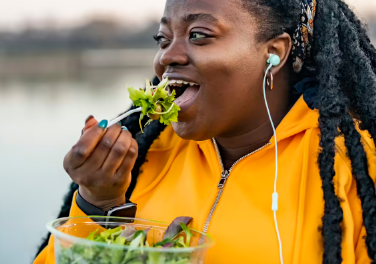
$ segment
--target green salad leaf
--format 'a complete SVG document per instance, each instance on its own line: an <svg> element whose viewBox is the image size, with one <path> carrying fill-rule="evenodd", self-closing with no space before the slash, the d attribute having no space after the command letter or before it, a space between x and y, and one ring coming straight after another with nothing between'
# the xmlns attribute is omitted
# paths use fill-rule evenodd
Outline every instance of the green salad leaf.
<svg viewBox="0 0 376 264"><path fill-rule="evenodd" d="M178 122L178 112L180 111L180 107L174 103L176 93L173 91L170 95L167 90L168 82L168 78L166 78L156 86L152 86L149 80L146 80L146 89L136 89L132 87L128 88L130 98L135 106L143 108L140 115L140 126L142 132L142 127L141 122L146 115L150 118L145 125L145 126L149 124L154 120L158 120L159 119L162 124L168 125L172 122Z"/></svg>
<svg viewBox="0 0 376 264"><path fill-rule="evenodd" d="M183 229L181 225L182 222L185 226L189 224L193 219L192 217L188 217L182 216L183 217L178 217L175 219L173 221L168 227L164 235L163 239L172 239L176 237Z"/></svg>
<svg viewBox="0 0 376 264"><path fill-rule="evenodd" d="M98 229L89 234L86 239L97 242L101 242L105 246L91 245L74 244L68 247L60 246L62 248L57 255L57 264L191 264L189 251L176 254L160 251L148 251L144 249L149 247L160 248L185 248L190 247L191 243L192 234L187 225L192 221L192 217L178 217L170 224L165 233L165 238L160 242L149 245L148 241L153 241L148 235L149 232L156 232L150 228L138 230L132 225L119 226L119 227L98 232ZM127 248L119 247L115 245L124 245L128 246ZM107 245L113 245L115 247L106 246Z"/></svg>
<svg viewBox="0 0 376 264"><path fill-rule="evenodd" d="M134 227L135 226L126 226L124 231L120 235L120 237L124 237L126 240L126 242L131 242L133 240L134 236L137 231Z"/></svg>
<svg viewBox="0 0 376 264"><path fill-rule="evenodd" d="M191 239L193 236L193 235L188 227L182 222L180 224L182 228L184 233L185 233L186 237L185 247L189 247ZM181 242L183 243L184 242L184 238Z"/></svg>
<svg viewBox="0 0 376 264"><path fill-rule="evenodd" d="M92 240L93 241L97 232L98 232L98 229L90 233L88 237L87 238L88 240Z"/></svg>

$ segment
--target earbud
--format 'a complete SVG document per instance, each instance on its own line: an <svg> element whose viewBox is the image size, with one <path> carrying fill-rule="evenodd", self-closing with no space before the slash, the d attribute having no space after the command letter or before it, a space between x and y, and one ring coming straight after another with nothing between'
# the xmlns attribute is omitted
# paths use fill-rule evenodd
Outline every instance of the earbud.
<svg viewBox="0 0 376 264"><path fill-rule="evenodd" d="M267 63L270 65L267 68L265 75L266 78L267 73L270 72L270 76L271 82L270 84L268 79L267 81L268 85L270 86L270 90L273 90L273 75L271 71L271 68L279 65L280 63L280 57L277 55L273 54L269 54L269 59L268 57Z"/></svg>
<svg viewBox="0 0 376 264"><path fill-rule="evenodd" d="M279 56L274 54L269 54L269 60L268 58L267 63L271 64L273 66L278 66L280 64L280 60L281 61Z"/></svg>

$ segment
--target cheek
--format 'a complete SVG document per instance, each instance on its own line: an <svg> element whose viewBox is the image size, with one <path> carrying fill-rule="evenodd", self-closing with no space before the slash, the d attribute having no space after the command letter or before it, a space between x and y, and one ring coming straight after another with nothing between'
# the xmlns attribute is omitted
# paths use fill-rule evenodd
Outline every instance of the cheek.
<svg viewBox="0 0 376 264"><path fill-rule="evenodd" d="M244 94L252 92L256 86L260 84L260 76L262 76L262 65L260 65L260 56L256 49L252 48L244 48L245 45L237 45L231 48L221 48L221 52L208 52L200 62L201 62L198 66L201 73L202 73L207 89L205 92L209 98L205 100L210 100L212 104L230 105L236 100L229 100L229 98L245 101Z"/></svg>
<svg viewBox="0 0 376 264"><path fill-rule="evenodd" d="M160 63L160 59L162 55L162 52L159 50L156 55L154 59L153 65L154 67L154 71L157 76L160 80L162 80L162 76L164 72L164 68Z"/></svg>
<svg viewBox="0 0 376 264"><path fill-rule="evenodd" d="M242 82L248 80L248 83L255 76L263 70L259 68L259 53L256 48L240 41L238 42L230 42L232 43L225 42L215 48L217 51L207 50L208 51L202 50L204 56L197 56L196 61L200 72L204 75L203 78L209 82L214 82L229 85Z"/></svg>
<svg viewBox="0 0 376 264"><path fill-rule="evenodd" d="M256 48L244 48L245 45L239 45L230 48L222 47L219 52L207 52L205 56L197 57L196 65L205 82L205 90L202 91L203 95L197 107L198 116L195 121L216 131L226 131L229 126L235 126L235 123L239 123L239 119L243 121L245 117L249 118L251 112L257 112L257 108L262 98L262 81L263 65L260 61L260 55Z"/></svg>

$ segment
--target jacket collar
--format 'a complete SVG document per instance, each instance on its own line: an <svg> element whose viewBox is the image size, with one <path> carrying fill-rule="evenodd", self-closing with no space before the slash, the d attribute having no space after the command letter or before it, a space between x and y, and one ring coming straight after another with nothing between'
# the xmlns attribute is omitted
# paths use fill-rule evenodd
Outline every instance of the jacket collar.
<svg viewBox="0 0 376 264"><path fill-rule="evenodd" d="M284 118L276 129L277 137L277 142L295 135L308 129L318 127L318 120L319 114L317 109L312 110L308 106L304 100L302 95ZM274 135L270 141L274 146Z"/></svg>
<svg viewBox="0 0 376 264"><path fill-rule="evenodd" d="M308 129L318 127L318 120L319 114L317 109L313 110L309 108L307 104L303 98L303 96L301 96L287 114L281 122L276 129L277 137L277 142L278 142L295 135ZM197 142L201 149L206 143L212 144L212 140L204 140L206 141ZM271 146L274 146L274 135L270 140Z"/></svg>

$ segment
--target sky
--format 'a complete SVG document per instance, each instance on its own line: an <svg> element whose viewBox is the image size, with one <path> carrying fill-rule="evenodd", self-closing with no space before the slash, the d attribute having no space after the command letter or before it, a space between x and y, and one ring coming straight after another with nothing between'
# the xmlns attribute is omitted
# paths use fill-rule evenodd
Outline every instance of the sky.
<svg viewBox="0 0 376 264"><path fill-rule="evenodd" d="M66 25L79 23L84 20L91 16L110 16L128 21L130 20L136 23L144 21L148 19L161 17L164 8L165 0L0 0L0 27L12 28L22 26L25 22L38 24L46 21L53 20L61 24Z"/></svg>
<svg viewBox="0 0 376 264"><path fill-rule="evenodd" d="M56 21L63 25L77 24L91 16L98 15L105 15L127 20L136 23L141 23L147 19L160 17L163 11L165 0L0 0L0 28L16 28L22 26L25 22L38 24L48 21ZM376 0L345 0L356 8L359 14L364 16L371 12L376 13Z"/></svg>

